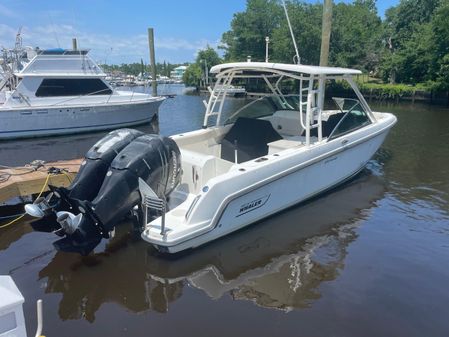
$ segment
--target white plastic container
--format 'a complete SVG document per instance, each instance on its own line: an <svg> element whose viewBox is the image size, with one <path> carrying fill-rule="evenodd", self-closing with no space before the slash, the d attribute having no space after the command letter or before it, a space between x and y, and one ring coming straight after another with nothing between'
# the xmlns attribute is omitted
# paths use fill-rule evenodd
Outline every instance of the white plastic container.
<svg viewBox="0 0 449 337"><path fill-rule="evenodd" d="M24 298L19 290L10 276L0 276L0 337L27 337L22 305L24 302Z"/></svg>

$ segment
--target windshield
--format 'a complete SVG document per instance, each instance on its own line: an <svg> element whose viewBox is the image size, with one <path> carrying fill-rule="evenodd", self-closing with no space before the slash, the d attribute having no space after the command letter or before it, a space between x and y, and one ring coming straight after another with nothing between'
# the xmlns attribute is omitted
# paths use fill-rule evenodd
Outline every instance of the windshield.
<svg viewBox="0 0 449 337"><path fill-rule="evenodd" d="M233 113L226 119L225 124L229 124L233 123L240 117L253 118L257 118L268 117L272 115L277 111L282 110L299 111L299 95L285 95L282 97L275 95L266 95L261 97L247 100L245 105Z"/></svg>
<svg viewBox="0 0 449 337"><path fill-rule="evenodd" d="M332 98L340 110L342 112L333 116L343 115L334 129L331 133L329 137L330 140L344 135L350 132L354 131L372 123L368 116L365 110L359 101L355 99L337 98Z"/></svg>

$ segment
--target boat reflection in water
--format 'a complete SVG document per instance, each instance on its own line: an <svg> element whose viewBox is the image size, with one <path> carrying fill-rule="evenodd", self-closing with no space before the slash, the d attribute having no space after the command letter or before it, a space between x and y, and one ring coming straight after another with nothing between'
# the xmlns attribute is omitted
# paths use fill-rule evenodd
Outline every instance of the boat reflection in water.
<svg viewBox="0 0 449 337"><path fill-rule="evenodd" d="M103 303L114 302L134 312L153 310L159 312L168 312L169 304L182 296L184 286L188 284L203 291L212 298L216 299L228 293L235 299L252 301L259 306L287 311L308 306L320 297L319 287L322 282L336 279L344 267L347 248L357 237L355 228L368 216L376 201L383 197L385 190L382 178L366 169L353 181L321 197L267 219L260 223L196 250L173 257L160 256L151 246L140 240L132 240L127 226L121 226L124 233L120 233L106 245L105 252L85 258L58 252L53 259L39 274L40 279L47 278L46 292L63 294L58 311L62 320L83 318L93 322L97 311Z"/></svg>

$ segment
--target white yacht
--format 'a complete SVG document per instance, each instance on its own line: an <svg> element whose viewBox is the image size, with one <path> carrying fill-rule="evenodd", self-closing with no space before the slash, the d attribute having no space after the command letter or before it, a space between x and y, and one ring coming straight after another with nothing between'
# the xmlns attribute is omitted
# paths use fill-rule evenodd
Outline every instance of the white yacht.
<svg viewBox="0 0 449 337"><path fill-rule="evenodd" d="M151 121L164 99L163 97L153 97L146 94L114 90L105 80L106 75L102 70L88 55L88 50L75 50L52 49L38 51L36 56L21 70L14 73L14 77L18 79L17 85L4 91L0 98L0 139L31 137L83 132L115 128L141 124Z"/></svg>
<svg viewBox="0 0 449 337"><path fill-rule="evenodd" d="M379 148L396 121L396 117L389 113L372 112L352 77L362 72L353 69L259 62L243 62L217 65L211 69L217 80L206 106L203 129L170 137L137 134L128 130L116 130L122 134L110 134L94 146L88 153L85 164L70 188L54 190L56 196L26 207L28 214L43 218L32 225L35 230L50 232L55 231L64 238L54 243L58 249L87 254L114 229L120 218L137 208L136 223L140 223L143 239L164 253L174 253L203 245L313 197L346 181L360 172ZM233 111L225 104L228 98L226 90L237 79L255 78L267 85L260 97ZM346 81L353 90L355 98L333 98L333 108L326 107L330 100L325 100L325 86L331 80ZM284 82L290 88L295 81L296 95L287 94L283 88ZM106 168L99 172L101 159ZM100 174L105 176L103 182L97 182Z"/></svg>

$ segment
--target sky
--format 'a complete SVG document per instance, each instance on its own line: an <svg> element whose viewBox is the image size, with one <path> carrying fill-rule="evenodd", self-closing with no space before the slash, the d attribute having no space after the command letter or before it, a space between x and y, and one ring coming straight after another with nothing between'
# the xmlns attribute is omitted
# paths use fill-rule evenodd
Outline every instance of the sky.
<svg viewBox="0 0 449 337"><path fill-rule="evenodd" d="M14 46L15 36L19 28L22 27L23 45L43 48L71 48L72 37L77 37L79 48L91 49L90 53L97 62L111 64L138 62L142 59L147 63L149 56L147 31L148 27L154 28L155 36L156 58L158 62L180 63L193 61L198 50L207 46L218 47L222 33L230 29L230 23L234 13L245 10L246 0L132 0L124 1L108 0L0 0L0 47L10 48ZM382 16L387 8L397 4L398 0L377 0L378 12Z"/></svg>

